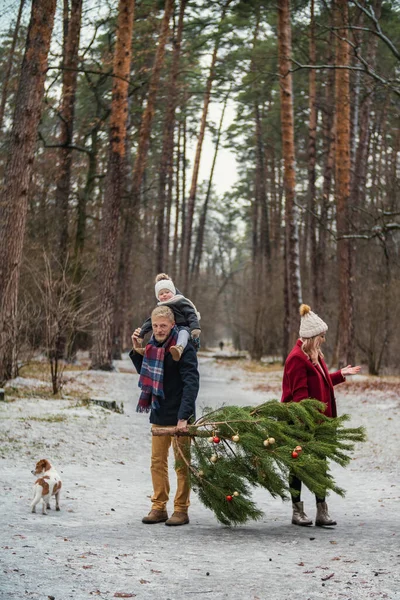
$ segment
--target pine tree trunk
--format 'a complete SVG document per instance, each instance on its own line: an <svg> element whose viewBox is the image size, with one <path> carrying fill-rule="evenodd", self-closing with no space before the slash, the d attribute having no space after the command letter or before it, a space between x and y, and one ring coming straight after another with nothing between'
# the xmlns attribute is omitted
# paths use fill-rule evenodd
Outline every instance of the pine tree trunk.
<svg viewBox="0 0 400 600"><path fill-rule="evenodd" d="M33 0L25 53L23 60L20 79L16 99L12 131L4 177L4 183L0 196L0 381L13 377L16 372L16 322L19 278L26 222L28 192L41 109L48 55L55 14L56 0Z"/></svg>
<svg viewBox="0 0 400 600"><path fill-rule="evenodd" d="M291 33L289 0L281 0L278 9L278 50L280 81L281 120L282 141L284 162L285 215L286 239L286 274L288 285L289 311L289 345L293 345L298 336L299 322L299 306L301 302L301 281L299 255L298 212L295 204L296 198L295 185L295 157L293 101L291 67Z"/></svg>
<svg viewBox="0 0 400 600"><path fill-rule="evenodd" d="M207 122L208 110L211 96L211 92L215 77L217 57L221 39L221 28L225 18L226 12L232 0L226 0L223 8L210 65L209 74L207 80L203 103L203 108L193 167L191 183L187 204L186 219L184 235L182 239L182 261L183 289L187 291L189 287L190 254L192 242L192 231L195 205L202 149Z"/></svg>
<svg viewBox="0 0 400 600"><path fill-rule="evenodd" d="M68 250L68 213L71 184L72 151L71 147L73 139L74 118L77 81L78 56L81 24L82 0L71 0L71 9L67 28L64 20L64 26L67 30L67 37L64 41L63 83L62 90L62 102L60 114L60 129L59 144L60 142L58 176L55 194L55 201L57 213L58 243L58 251L57 256L61 269L65 266Z"/></svg>
<svg viewBox="0 0 400 600"><path fill-rule="evenodd" d="M168 245L166 242L169 236L169 228L165 228L164 217L166 202L166 191L168 178L173 167L173 155L175 116L178 93L177 85L179 69L181 45L183 32L184 16L187 0L181 0L176 38L174 41L174 50L167 96L168 100L164 125L163 140L159 176L158 209L157 238L157 255L156 259L158 272L168 269Z"/></svg>
<svg viewBox="0 0 400 600"><path fill-rule="evenodd" d="M175 189L175 214L174 235L173 239L172 262L172 269L173 279L175 279L179 271L177 267L178 249L179 230L180 208L180 176L181 154L181 125L179 122L178 131L176 154L176 166Z"/></svg>
<svg viewBox="0 0 400 600"><path fill-rule="evenodd" d="M165 50L169 32L169 25L174 5L174 0L165 0L165 6L150 83L146 106L143 112L139 135L138 147L132 177L131 201L126 215L122 237L121 250L119 262L118 290L119 308L123 330L120 336L123 347L129 342L128 330L130 326L128 314L131 292L128 283L132 269L132 251L135 234L135 222L137 216L148 153L152 123L155 111L155 105L159 87L161 71L164 64Z"/></svg>
<svg viewBox="0 0 400 600"><path fill-rule="evenodd" d="M309 245L309 261L308 261L310 272L309 281L311 285L312 293L312 300L316 311L318 308L318 297L317 293L318 287L317 249L316 244L316 144L317 118L316 95L316 70L311 68L309 72L309 106L308 151L308 230L306 233ZM309 53L309 63L314 66L316 62L315 30L314 9L314 0L311 0L311 5Z"/></svg>
<svg viewBox="0 0 400 600"><path fill-rule="evenodd" d="M350 175L351 171L350 150L350 98L349 71L345 69L337 69L335 74L336 84L335 96L336 108L336 155L335 159L336 171L336 191L337 225L338 238L337 247L339 290L338 359L340 367L354 362L353 291L353 284L352 245L351 240L340 237L349 232L349 219L348 208L350 196ZM349 46L346 40L342 39L346 37L348 20L348 5L347 0L337 0L337 27L340 27L340 34L337 39L336 65L350 65Z"/></svg>
<svg viewBox="0 0 400 600"><path fill-rule="evenodd" d="M5 109L7 98L9 82L11 74L14 58L15 49L20 27L22 13L25 1L26 0L20 0L20 4L15 27L12 42L3 80L1 99L0 108L0 132L2 129Z"/></svg>
<svg viewBox="0 0 400 600"><path fill-rule="evenodd" d="M200 267L203 251L207 214L209 202L211 196L212 184L215 169L222 132L223 123L225 114L230 91L229 91L225 98L218 128L214 154L210 173L206 195L202 209L199 224L196 242L192 267L192 275L191 277L194 281L194 293L196 291L200 271Z"/></svg>
<svg viewBox="0 0 400 600"><path fill-rule="evenodd" d="M181 199L182 197L181 206L181 232L180 247L179 270L180 279L182 280L183 276L184 268L183 256L184 252L184 241L186 237L186 209L187 205L186 200L186 179L187 157L187 118L186 113L184 113L183 122L183 132L182 136L183 140L182 151L182 188ZM187 95L185 94L183 106L185 107L187 100Z"/></svg>
<svg viewBox="0 0 400 600"><path fill-rule="evenodd" d="M322 115L323 139L323 152L324 158L323 173L322 196L320 206L320 221L317 250L317 260L316 264L317 268L316 289L315 297L316 299L316 309L325 303L326 262L328 231L327 233L331 190L334 165L336 125L334 115L334 82L335 74L333 69L328 69ZM328 48L329 55L327 61L329 65L334 64L334 42L333 33L331 32Z"/></svg>
<svg viewBox="0 0 400 600"><path fill-rule="evenodd" d="M99 288L99 317L97 329L94 339L92 359L92 368L107 370L112 370L113 319L118 268L117 257L118 238L122 190L122 183L124 179L124 164L128 109L128 84L130 73L134 11L135 4L134 0L120 0L114 61L114 76L110 123L109 159L105 187L102 216L100 248L98 270L101 275L101 284Z"/></svg>

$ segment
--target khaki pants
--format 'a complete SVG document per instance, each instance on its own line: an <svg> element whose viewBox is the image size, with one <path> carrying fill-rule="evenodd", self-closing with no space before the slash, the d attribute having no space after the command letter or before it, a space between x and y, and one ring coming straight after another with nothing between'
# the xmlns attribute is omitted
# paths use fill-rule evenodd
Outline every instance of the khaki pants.
<svg viewBox="0 0 400 600"><path fill-rule="evenodd" d="M190 502L190 484L189 469L182 457L177 447L178 445L182 452L188 462L190 461L190 438L185 436L152 436L151 474L153 486L152 505L152 509L161 510L166 510L166 505L168 501L170 488L168 472L168 459L169 449L172 443L177 464L175 467L177 478L177 488L174 500L174 511L179 512L187 513ZM156 425L152 425L152 430L161 426Z"/></svg>

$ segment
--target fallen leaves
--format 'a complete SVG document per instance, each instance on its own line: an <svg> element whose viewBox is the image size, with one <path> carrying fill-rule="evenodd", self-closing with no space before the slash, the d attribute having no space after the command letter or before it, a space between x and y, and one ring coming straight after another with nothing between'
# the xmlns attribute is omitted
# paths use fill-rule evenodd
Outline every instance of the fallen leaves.
<svg viewBox="0 0 400 600"><path fill-rule="evenodd" d="M136 594L130 593L119 592L115 592L114 597L119 598L131 598L136 597Z"/></svg>
<svg viewBox="0 0 400 600"><path fill-rule="evenodd" d="M334 576L334 573L331 573L331 574L321 578L322 581L326 581L330 579Z"/></svg>

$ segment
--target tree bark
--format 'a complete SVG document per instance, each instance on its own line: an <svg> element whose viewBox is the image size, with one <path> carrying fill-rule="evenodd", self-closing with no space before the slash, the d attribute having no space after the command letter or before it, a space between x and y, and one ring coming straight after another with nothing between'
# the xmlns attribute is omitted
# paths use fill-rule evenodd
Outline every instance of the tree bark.
<svg viewBox="0 0 400 600"><path fill-rule="evenodd" d="M180 4L179 17L176 38L174 42L174 49L168 89L166 113L164 125L162 151L160 164L159 181L158 204L157 241L156 255L157 270L159 272L168 270L168 250L169 228L165 227L165 223L164 219L165 215L167 182L173 167L173 155L174 137L175 117L178 94L177 84L179 71L180 55L183 32L184 16L187 0L181 0Z"/></svg>
<svg viewBox="0 0 400 600"><path fill-rule="evenodd" d="M77 87L77 76L78 56L81 24L82 0L71 0L71 9L67 27L64 21L64 31L67 31L67 37L64 43L65 49L62 75L63 79L62 92L62 102L60 114L61 120L59 142L60 146L59 153L59 174L55 194L55 202L57 214L58 242L58 249L57 256L61 269L65 267L68 250L68 213L71 184L72 148L76 91Z"/></svg>
<svg viewBox="0 0 400 600"><path fill-rule="evenodd" d="M316 243L316 144L317 122L316 87L316 70L311 68L309 74L309 113L308 144L308 228L307 235L309 246L309 263L310 272L309 281L311 285L313 305L317 311L319 298L317 294L318 286L317 250ZM309 51L309 63L314 66L316 62L315 28L314 9L314 0L311 0L311 5Z"/></svg>
<svg viewBox="0 0 400 600"><path fill-rule="evenodd" d="M200 267L203 251L207 214L209 201L211 196L212 184L215 169L219 148L222 132L223 123L230 91L228 92L225 98L218 128L213 159L210 173L206 195L202 209L199 223L192 268L192 278L195 282L194 289L196 290L200 271Z"/></svg>
<svg viewBox="0 0 400 600"><path fill-rule="evenodd" d="M164 62L166 44L169 32L169 25L174 5L174 0L165 0L164 12L158 42L149 88L146 105L142 117L139 135L138 147L132 175L132 185L130 197L130 205L127 212L122 237L118 282L119 311L121 315L123 327L121 338L123 347L129 341L127 331L131 326L127 318L131 294L128 282L132 268L132 253L135 224L137 217L143 179L147 160L151 130L155 109L155 105L158 92L161 72Z"/></svg>
<svg viewBox="0 0 400 600"><path fill-rule="evenodd" d="M117 29L117 36L114 57L114 74L110 126L109 156L102 213L101 236L98 270L101 275L101 284L99 288L99 301L100 311L97 330L95 335L92 358L92 369L112 370L113 321L118 267L117 258L118 238L122 192L122 183L124 179L124 164L128 109L128 83L130 72L132 45L132 36L135 4L134 0L120 0Z"/></svg>
<svg viewBox="0 0 400 600"><path fill-rule="evenodd" d="M14 58L15 49L20 27L21 18L25 0L20 0L20 4L13 36L12 42L3 80L1 100L0 107L0 131L2 130L5 108L7 98L9 82L11 74Z"/></svg>
<svg viewBox="0 0 400 600"><path fill-rule="evenodd" d="M338 235L337 250L339 289L338 355L339 367L354 363L353 286L353 260L351 239L340 239L340 236L349 232L349 209L351 168L350 145L350 98L349 71L345 69L337 69L335 73L336 85L335 93L336 115L336 154L335 158L336 174L336 191L337 229ZM336 65L350 65L349 43L342 38L346 38L348 21L348 5L347 0L336 0L336 26L340 28L337 39L336 56Z"/></svg>
<svg viewBox="0 0 400 600"><path fill-rule="evenodd" d="M289 325L289 343L291 348L298 336L299 322L299 306L302 302L301 293L301 282L299 252L298 217L298 212L295 202L296 201L294 126L292 76L290 72L291 64L291 40L290 7L289 0L281 0L278 7L278 52L280 83L281 121L282 140L284 164L285 214L286 242L286 259L285 264L288 287Z"/></svg>
<svg viewBox="0 0 400 600"><path fill-rule="evenodd" d="M221 30L228 7L232 0L226 0L224 4L213 51L209 73L207 80L203 103L203 108L195 155L190 189L187 203L186 220L184 234L182 241L182 261L183 289L188 291L189 285L190 252L192 243L192 230L197 188L202 149L207 122L208 111L211 95L212 86L215 78L217 57L221 39Z"/></svg>
<svg viewBox="0 0 400 600"><path fill-rule="evenodd" d="M2 190L0 194L0 382L16 375L16 325L19 279L27 212L28 192L41 109L48 55L55 14L56 0L32 0L32 9L16 102L11 137Z"/></svg>

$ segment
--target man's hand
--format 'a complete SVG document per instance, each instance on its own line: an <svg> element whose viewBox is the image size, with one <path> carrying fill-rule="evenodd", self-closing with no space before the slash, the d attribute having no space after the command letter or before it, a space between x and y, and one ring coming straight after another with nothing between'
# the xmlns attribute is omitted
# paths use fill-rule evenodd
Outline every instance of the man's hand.
<svg viewBox="0 0 400 600"><path fill-rule="evenodd" d="M144 339L139 337L141 329L140 328L136 328L131 337L132 341L133 349L135 350L142 347L143 340Z"/></svg>
<svg viewBox="0 0 400 600"><path fill-rule="evenodd" d="M178 421L177 426L177 431L187 432L188 430L187 424L187 420L182 420L182 419Z"/></svg>
<svg viewBox="0 0 400 600"><path fill-rule="evenodd" d="M359 373L362 367L358 366L353 367L350 365L347 366L341 369L341 373L343 376L352 375Z"/></svg>
<svg viewBox="0 0 400 600"><path fill-rule="evenodd" d="M200 329L193 329L191 332L191 336L196 339L200 337L201 331Z"/></svg>

